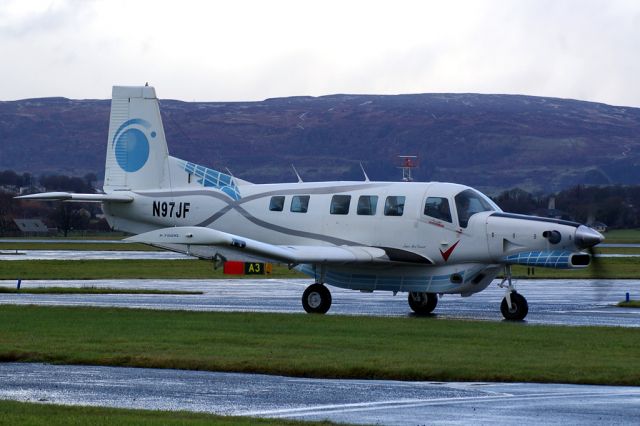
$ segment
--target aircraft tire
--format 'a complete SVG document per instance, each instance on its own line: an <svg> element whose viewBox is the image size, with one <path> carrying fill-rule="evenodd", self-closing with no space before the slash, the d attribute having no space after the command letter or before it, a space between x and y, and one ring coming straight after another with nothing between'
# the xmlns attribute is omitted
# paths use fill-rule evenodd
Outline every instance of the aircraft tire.
<svg viewBox="0 0 640 426"><path fill-rule="evenodd" d="M436 307L438 301L438 297L436 293L414 292L410 292L408 296L408 301L409 305L414 312L418 315L426 315L431 314Z"/></svg>
<svg viewBox="0 0 640 426"><path fill-rule="evenodd" d="M322 284L316 283L307 287L304 292L302 298L302 304L304 309L307 313L320 314L325 314L329 309L332 302L332 298L329 289Z"/></svg>
<svg viewBox="0 0 640 426"><path fill-rule="evenodd" d="M501 305L501 311L505 319L508 320L519 321L524 320L528 313L528 304L526 298L515 291L511 293L511 300L512 308L510 311L506 298L503 298Z"/></svg>

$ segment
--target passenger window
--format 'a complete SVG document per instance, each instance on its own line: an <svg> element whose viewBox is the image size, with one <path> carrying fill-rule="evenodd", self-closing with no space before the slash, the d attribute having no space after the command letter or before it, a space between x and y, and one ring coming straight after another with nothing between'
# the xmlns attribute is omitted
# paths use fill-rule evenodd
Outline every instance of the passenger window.
<svg viewBox="0 0 640 426"><path fill-rule="evenodd" d="M385 203L384 214L386 216L402 216L404 208L405 200L405 196L388 196Z"/></svg>
<svg viewBox="0 0 640 426"><path fill-rule="evenodd" d="M331 200L330 211L331 214L341 215L345 215L349 213L349 211L351 196L349 195L334 195Z"/></svg>
<svg viewBox="0 0 640 426"><path fill-rule="evenodd" d="M357 208L357 215L375 215L376 213L378 198L378 196L363 195L359 197Z"/></svg>
<svg viewBox="0 0 640 426"><path fill-rule="evenodd" d="M291 212L302 213L307 213L310 196L306 195L301 196L293 196L292 198L290 210Z"/></svg>
<svg viewBox="0 0 640 426"><path fill-rule="evenodd" d="M449 205L448 199L440 197L428 197L425 203L424 212L425 215L448 222L452 222L451 213Z"/></svg>
<svg viewBox="0 0 640 426"><path fill-rule="evenodd" d="M273 196L270 201L269 208L270 211L283 211L285 199L285 196Z"/></svg>

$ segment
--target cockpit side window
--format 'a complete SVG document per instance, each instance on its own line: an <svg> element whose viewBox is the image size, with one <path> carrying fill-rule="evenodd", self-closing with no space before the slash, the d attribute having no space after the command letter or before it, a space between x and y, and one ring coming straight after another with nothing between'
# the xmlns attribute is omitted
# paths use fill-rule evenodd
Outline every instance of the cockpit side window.
<svg viewBox="0 0 640 426"><path fill-rule="evenodd" d="M471 216L477 213L485 211L495 211L495 209L482 195L471 189L468 189L461 192L455 196L455 202L458 215L459 225L460 227L465 228L468 226L468 222Z"/></svg>
<svg viewBox="0 0 640 426"><path fill-rule="evenodd" d="M439 197L428 197L425 203L424 212L425 215L448 222L452 223L452 218L448 200L447 198Z"/></svg>

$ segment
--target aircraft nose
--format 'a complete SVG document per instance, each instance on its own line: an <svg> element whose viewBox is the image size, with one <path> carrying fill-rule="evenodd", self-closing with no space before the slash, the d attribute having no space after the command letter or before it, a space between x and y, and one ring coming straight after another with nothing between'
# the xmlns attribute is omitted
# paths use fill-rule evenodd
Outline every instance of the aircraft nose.
<svg viewBox="0 0 640 426"><path fill-rule="evenodd" d="M600 243L605 239L603 235L597 231L591 228L584 225L580 225L576 230L575 237L575 242L577 247L581 249L586 249L594 246Z"/></svg>

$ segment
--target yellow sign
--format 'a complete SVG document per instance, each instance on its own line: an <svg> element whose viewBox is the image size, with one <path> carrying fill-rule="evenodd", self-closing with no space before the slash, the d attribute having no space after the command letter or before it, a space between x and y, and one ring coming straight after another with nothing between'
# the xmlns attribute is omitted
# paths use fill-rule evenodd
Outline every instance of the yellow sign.
<svg viewBox="0 0 640 426"><path fill-rule="evenodd" d="M270 263L248 262L244 264L244 273L247 275L258 275L271 274L272 269L272 265Z"/></svg>

